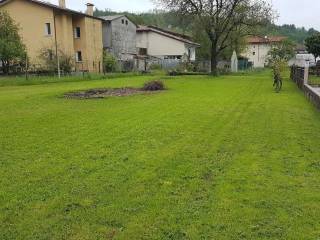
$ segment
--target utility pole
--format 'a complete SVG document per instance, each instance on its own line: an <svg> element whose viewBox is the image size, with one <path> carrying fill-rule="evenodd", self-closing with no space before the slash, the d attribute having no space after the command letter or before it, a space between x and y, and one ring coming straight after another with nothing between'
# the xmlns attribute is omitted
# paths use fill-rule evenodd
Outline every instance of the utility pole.
<svg viewBox="0 0 320 240"><path fill-rule="evenodd" d="M25 79L28 80L28 57L26 52L25 57Z"/></svg>

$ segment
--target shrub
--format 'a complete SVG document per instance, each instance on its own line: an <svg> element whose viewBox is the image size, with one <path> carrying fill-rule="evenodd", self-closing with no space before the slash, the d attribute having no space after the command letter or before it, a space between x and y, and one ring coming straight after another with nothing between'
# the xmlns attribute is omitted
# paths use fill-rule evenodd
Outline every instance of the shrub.
<svg viewBox="0 0 320 240"><path fill-rule="evenodd" d="M163 67L159 64L154 64L156 63L150 65L150 70L161 70L162 68Z"/></svg>
<svg viewBox="0 0 320 240"><path fill-rule="evenodd" d="M155 81L150 81L145 83L142 89L145 91L156 91L165 90L165 86L163 82L159 80L153 80Z"/></svg>
<svg viewBox="0 0 320 240"><path fill-rule="evenodd" d="M178 71L174 70L170 70L170 72L169 70L167 74L170 76L175 76L179 75Z"/></svg>
<svg viewBox="0 0 320 240"><path fill-rule="evenodd" d="M42 68L38 69L40 71L49 72L53 73L58 71L57 60L57 56L54 50L53 51L54 47L48 48L41 48L39 57L43 62L45 64ZM61 50L60 49L58 53L60 66L60 71L70 74L73 71L74 67L74 61L73 56Z"/></svg>
<svg viewBox="0 0 320 240"><path fill-rule="evenodd" d="M109 72L117 72L119 68L118 63L116 59L112 54L105 50L103 54L103 63L104 71Z"/></svg>

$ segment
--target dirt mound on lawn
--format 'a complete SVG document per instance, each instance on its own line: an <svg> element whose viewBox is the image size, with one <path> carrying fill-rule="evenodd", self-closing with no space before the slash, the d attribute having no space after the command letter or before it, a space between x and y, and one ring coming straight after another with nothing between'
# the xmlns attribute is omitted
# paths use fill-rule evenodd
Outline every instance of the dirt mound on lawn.
<svg viewBox="0 0 320 240"><path fill-rule="evenodd" d="M127 96L145 93L151 93L151 91L146 91L138 88L134 88L127 87L123 88L109 88L93 89L81 91L74 92L70 92L65 94L64 97L70 99L97 99L115 96L121 97L122 96Z"/></svg>

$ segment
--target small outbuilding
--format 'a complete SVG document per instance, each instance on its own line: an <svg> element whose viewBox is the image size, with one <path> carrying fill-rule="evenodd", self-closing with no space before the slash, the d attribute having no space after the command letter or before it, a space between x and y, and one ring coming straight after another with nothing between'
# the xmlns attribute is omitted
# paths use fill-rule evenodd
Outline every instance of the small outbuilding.
<svg viewBox="0 0 320 240"><path fill-rule="evenodd" d="M196 48L201 45L191 40L189 36L177 33L152 26L139 26L137 29L137 43L138 55L146 55L154 57L161 59L182 60L186 57L191 61L195 61L196 57Z"/></svg>
<svg viewBox="0 0 320 240"><path fill-rule="evenodd" d="M103 27L103 45L106 50L112 54L119 60L132 60L137 53L136 48L136 37L137 33L136 32L137 28L136 24L131 21L127 16L123 15L115 15L113 16L108 16L100 17L104 20Z"/></svg>

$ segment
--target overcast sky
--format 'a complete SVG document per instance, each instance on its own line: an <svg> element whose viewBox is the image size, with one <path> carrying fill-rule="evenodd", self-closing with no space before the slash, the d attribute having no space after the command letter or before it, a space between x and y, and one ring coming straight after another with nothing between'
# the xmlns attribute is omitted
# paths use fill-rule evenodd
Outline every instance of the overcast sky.
<svg viewBox="0 0 320 240"><path fill-rule="evenodd" d="M320 9L320 0L267 0L269 1L273 1L274 8L277 10L280 15L280 17L277 22L279 24L294 24L301 27L302 26L308 28L312 27L320 30L320 21L317 21L319 15ZM103 9L107 8L118 11L141 12L150 10L156 8L151 2L151 0L66 0L67 7L77 10L85 10L85 3L90 2L94 3L98 9ZM53 3L57 3L59 0L48 0Z"/></svg>

